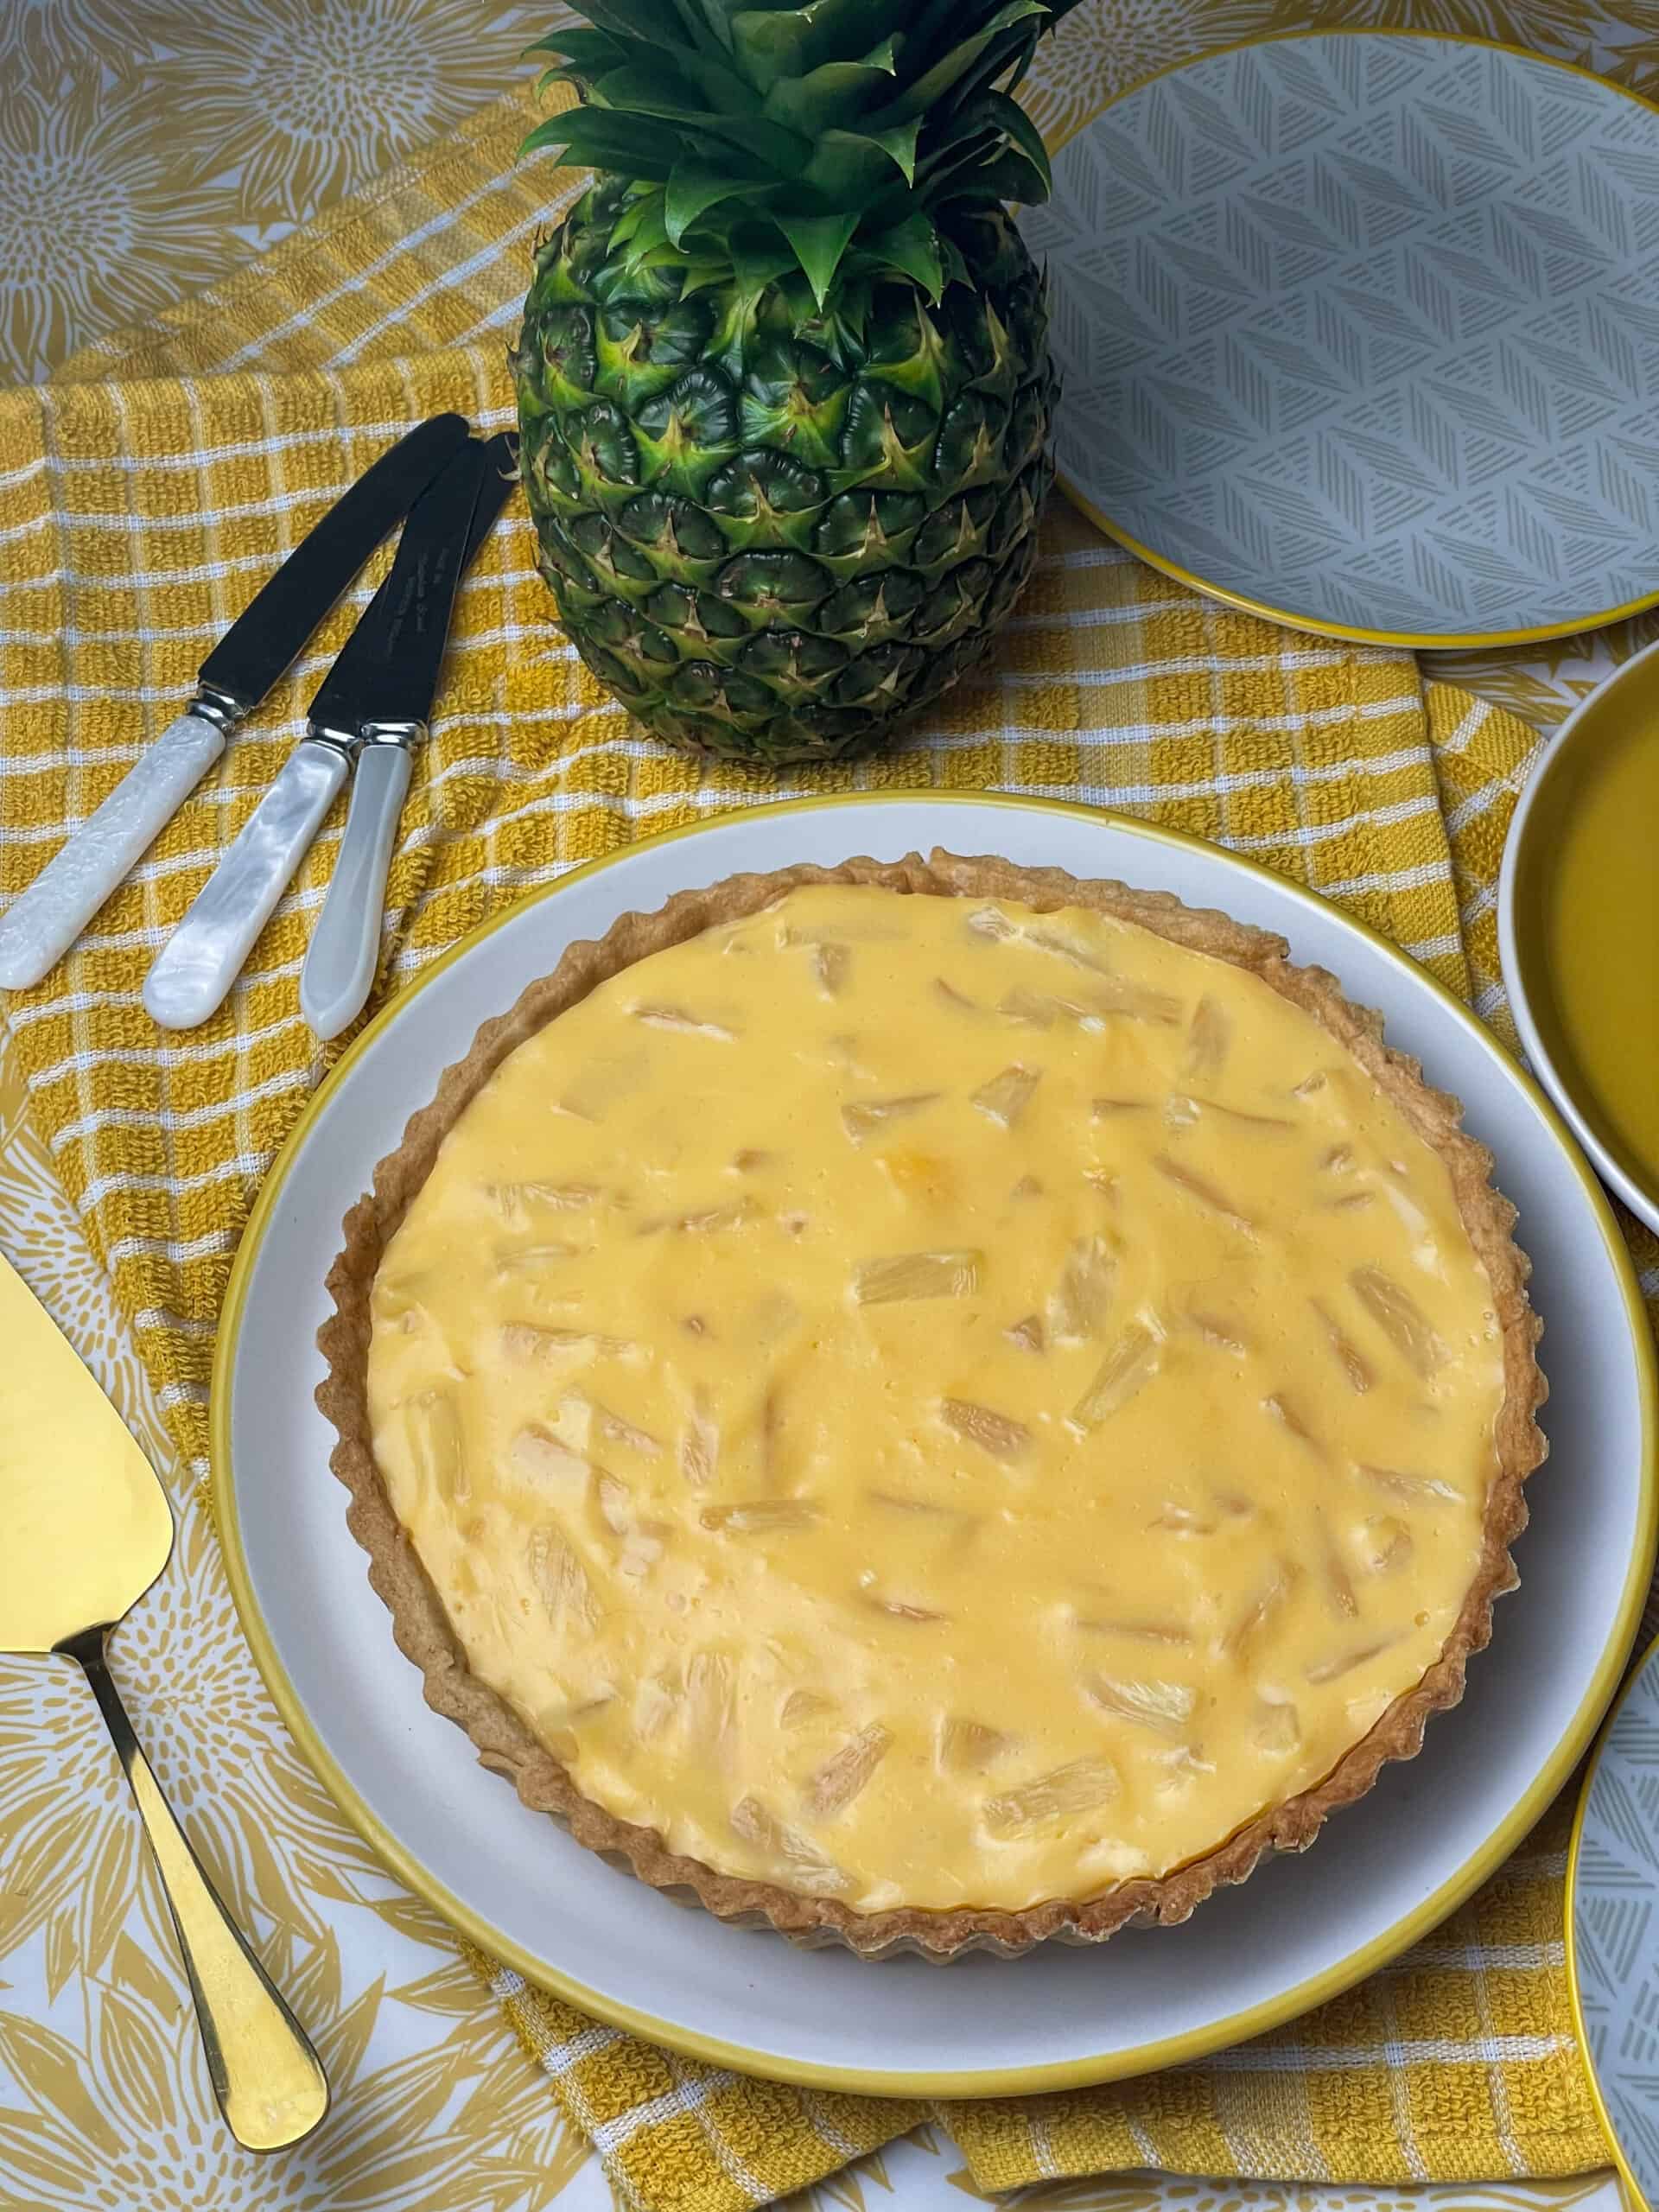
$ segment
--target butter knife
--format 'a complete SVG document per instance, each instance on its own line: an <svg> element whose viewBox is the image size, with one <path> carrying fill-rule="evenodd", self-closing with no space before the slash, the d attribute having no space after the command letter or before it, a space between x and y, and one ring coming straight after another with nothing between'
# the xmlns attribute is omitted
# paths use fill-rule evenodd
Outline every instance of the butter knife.
<svg viewBox="0 0 1659 2212"><path fill-rule="evenodd" d="M143 985L143 1004L158 1024L168 1029L188 1029L207 1020L222 1003L350 773L354 754L369 731L329 716L332 671L314 698L304 734L153 963ZM455 588L487 464L484 445L468 441L411 507L391 570L362 620L367 620L383 599L402 609L397 681L384 690L381 727L423 722L435 690Z"/></svg>
<svg viewBox="0 0 1659 2212"><path fill-rule="evenodd" d="M315 526L251 601L202 664L194 698L0 919L0 988L20 990L40 982L122 880L223 751L229 732L269 693L367 557L470 434L464 417L449 412L429 418L384 453Z"/></svg>
<svg viewBox="0 0 1659 2212"><path fill-rule="evenodd" d="M361 1012L373 983L378 960L390 862L411 776L414 748L424 740L438 665L431 658L432 638L412 639L411 628L429 610L412 571L404 589L391 591L393 572L339 657L312 707L312 718L332 729L354 729L359 739L347 819L335 868L301 974L301 1012L316 1037L326 1041L340 1034ZM515 442L503 432L484 447L486 472L460 563L464 575L517 481Z"/></svg>

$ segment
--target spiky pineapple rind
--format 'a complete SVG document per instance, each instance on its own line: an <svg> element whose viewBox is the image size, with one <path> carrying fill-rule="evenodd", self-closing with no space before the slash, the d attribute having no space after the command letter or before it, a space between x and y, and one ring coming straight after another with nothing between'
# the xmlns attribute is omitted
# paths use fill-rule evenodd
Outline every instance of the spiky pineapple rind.
<svg viewBox="0 0 1659 2212"><path fill-rule="evenodd" d="M583 662L649 729L679 748L776 765L846 758L873 747L948 690L978 660L1031 573L1036 518L1052 474L1046 450L1053 391L1041 277L1001 210L956 213L950 238L965 276L936 303L912 277L842 282L828 310L787 272L748 296L690 287L672 264L640 270L614 232L632 199L626 182L599 180L542 250L513 365L521 416L523 472L547 579Z"/></svg>

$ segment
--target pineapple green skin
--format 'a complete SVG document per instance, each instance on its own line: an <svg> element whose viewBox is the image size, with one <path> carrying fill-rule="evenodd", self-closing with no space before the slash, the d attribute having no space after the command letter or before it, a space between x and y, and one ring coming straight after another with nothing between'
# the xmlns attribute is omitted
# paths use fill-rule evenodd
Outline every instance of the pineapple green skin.
<svg viewBox="0 0 1659 2212"><path fill-rule="evenodd" d="M630 188L601 177L540 251L513 365L521 425L521 471L540 543L539 563L575 646L594 674L654 734L681 749L771 765L843 759L875 747L952 685L982 654L1031 574L1036 518L1053 474L1048 448L1055 379L1048 361L1043 278L1001 210L961 213L950 227L973 281L948 285L938 305L898 270L817 310L804 283L779 280L756 294L714 284L684 297L674 258L641 266L609 239Z"/></svg>

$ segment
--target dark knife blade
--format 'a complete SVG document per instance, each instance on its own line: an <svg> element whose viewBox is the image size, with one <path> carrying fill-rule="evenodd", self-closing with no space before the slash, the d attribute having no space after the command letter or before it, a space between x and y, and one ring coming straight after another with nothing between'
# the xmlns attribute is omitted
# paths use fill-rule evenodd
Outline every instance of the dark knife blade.
<svg viewBox="0 0 1659 2212"><path fill-rule="evenodd" d="M353 733L368 722L426 722L435 696L458 581L512 489L512 445L505 434L486 443L472 443L454 457L410 510L392 567L311 702L308 720L318 728Z"/></svg>
<svg viewBox="0 0 1659 2212"><path fill-rule="evenodd" d="M244 609L200 668L200 681L250 711L276 683L367 558L470 435L468 423L459 414L445 413L426 420L383 454L314 527Z"/></svg>
<svg viewBox="0 0 1659 2212"><path fill-rule="evenodd" d="M518 481L518 438L515 433L500 432L485 442L486 476L474 512L462 565L463 575Z"/></svg>

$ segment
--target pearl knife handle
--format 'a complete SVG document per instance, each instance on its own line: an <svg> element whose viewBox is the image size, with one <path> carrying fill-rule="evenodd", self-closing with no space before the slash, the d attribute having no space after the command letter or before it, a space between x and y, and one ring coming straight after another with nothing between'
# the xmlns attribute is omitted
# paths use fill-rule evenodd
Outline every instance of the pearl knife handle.
<svg viewBox="0 0 1659 2212"><path fill-rule="evenodd" d="M334 875L302 969L300 989L301 1011L315 1036L326 1041L340 1034L360 1013L372 987L378 960L388 874L397 828L413 769L406 743L395 738L370 738L359 752L347 820Z"/></svg>
<svg viewBox="0 0 1659 2212"><path fill-rule="evenodd" d="M340 745L314 734L301 741L148 972L143 995L144 1005L157 1023L168 1029L191 1028L207 1020L222 1005L258 935L277 905L350 771L349 753Z"/></svg>
<svg viewBox="0 0 1659 2212"><path fill-rule="evenodd" d="M210 702L205 713L200 702L175 719L13 904L0 924L0 988L16 991L35 985L58 962L82 928L105 903L223 751L234 714Z"/></svg>

